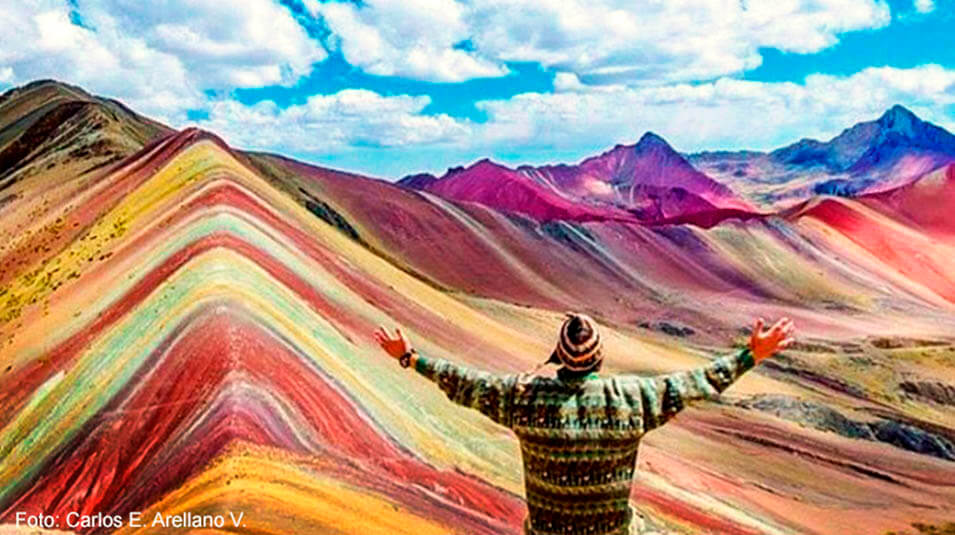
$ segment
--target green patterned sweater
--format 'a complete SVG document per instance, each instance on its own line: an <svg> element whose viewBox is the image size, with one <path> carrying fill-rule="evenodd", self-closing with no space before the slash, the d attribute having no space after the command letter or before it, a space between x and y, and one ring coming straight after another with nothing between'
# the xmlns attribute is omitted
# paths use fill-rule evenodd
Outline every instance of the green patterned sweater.
<svg viewBox="0 0 955 535"><path fill-rule="evenodd" d="M559 373L556 378L518 375L498 376L457 365L445 360L419 356L415 368L421 374L436 383L453 402L477 410L515 432L521 444L528 515L524 532L535 535L622 535L628 533L633 514L629 502L639 440L647 432L665 423L690 402L715 397L755 364L748 348L732 354L713 360L709 365L693 370L651 377L628 375L601 377L594 373L584 376Z"/></svg>

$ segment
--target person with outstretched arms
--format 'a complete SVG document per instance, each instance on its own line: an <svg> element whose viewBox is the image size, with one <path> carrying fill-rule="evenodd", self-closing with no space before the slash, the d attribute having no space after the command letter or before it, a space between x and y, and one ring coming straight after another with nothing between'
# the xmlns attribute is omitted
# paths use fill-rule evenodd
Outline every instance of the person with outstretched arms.
<svg viewBox="0 0 955 535"><path fill-rule="evenodd" d="M756 321L748 346L695 369L649 377L634 375L602 376L598 374L603 361L602 342L596 323L584 314L569 314L561 327L558 343L547 362L559 365L555 378L535 375L496 375L418 353L398 328L393 335L381 327L374 333L378 343L392 357L436 384L452 402L478 411L517 434L521 447L528 514L523 528L527 535L627 535L641 532L642 520L634 515L629 500L640 439L651 430L659 428L691 402L715 398L748 370L793 343L794 323L785 317L766 329L762 318Z"/></svg>

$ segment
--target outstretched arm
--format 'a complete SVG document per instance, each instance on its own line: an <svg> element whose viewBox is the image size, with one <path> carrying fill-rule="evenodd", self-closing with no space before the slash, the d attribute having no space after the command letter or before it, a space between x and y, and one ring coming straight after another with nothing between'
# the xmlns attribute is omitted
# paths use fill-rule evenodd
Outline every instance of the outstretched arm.
<svg viewBox="0 0 955 535"><path fill-rule="evenodd" d="M632 401L640 403L643 413L645 431L663 424L690 403L699 400L715 398L747 371L760 362L793 343L794 323L787 318L781 319L768 329L764 329L764 323L761 318L756 321L748 347L717 359L702 368L653 377L637 379L629 391Z"/></svg>
<svg viewBox="0 0 955 535"><path fill-rule="evenodd" d="M452 402L479 411L497 423L509 426L509 417L513 388L516 382L516 376L498 376L452 363L447 360L422 356L415 351L399 328L393 337L381 326L375 333L376 339L381 347L393 358L400 359L405 355L410 356L410 366L423 376L436 383Z"/></svg>

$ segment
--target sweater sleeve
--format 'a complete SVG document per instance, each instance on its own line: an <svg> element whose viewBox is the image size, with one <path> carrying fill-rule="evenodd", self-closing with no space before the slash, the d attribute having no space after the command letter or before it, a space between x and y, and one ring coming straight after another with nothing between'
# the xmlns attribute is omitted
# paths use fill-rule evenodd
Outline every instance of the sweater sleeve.
<svg viewBox="0 0 955 535"><path fill-rule="evenodd" d="M695 401L714 399L747 371L755 365L751 351L747 348L714 360L708 365L691 370L644 378L636 378L627 384L627 398L640 403L644 421L644 433L665 423L679 412L688 404Z"/></svg>
<svg viewBox="0 0 955 535"><path fill-rule="evenodd" d="M458 365L442 359L426 357L419 354L414 368L417 372L435 383L447 396L454 403L477 410L499 424L510 426L510 416L514 387L516 383L516 375L500 376Z"/></svg>

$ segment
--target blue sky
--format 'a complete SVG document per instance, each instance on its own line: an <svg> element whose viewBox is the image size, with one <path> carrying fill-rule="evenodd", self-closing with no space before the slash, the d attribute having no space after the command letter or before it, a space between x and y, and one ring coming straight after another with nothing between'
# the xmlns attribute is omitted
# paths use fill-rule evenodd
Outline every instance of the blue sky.
<svg viewBox="0 0 955 535"><path fill-rule="evenodd" d="M708 149L769 149L806 137L828 138L854 123L875 118L894 103L904 104L923 117L951 129L955 126L955 0L823 0L780 2L725 0L560 0L516 0L506 3L483 0L274 0L166 1L163 5L112 0L42 0L0 7L0 21L13 30L0 34L0 89L45 77L54 77L115 98L176 127L195 125L214 131L236 147L277 152L324 165L390 178L418 171L436 172L488 156L509 164L575 161L618 143L632 143L650 129L684 152Z"/></svg>
<svg viewBox="0 0 955 535"><path fill-rule="evenodd" d="M894 16L891 24L879 29L850 32L841 35L837 44L813 54L788 54L772 48L760 50L763 60L762 65L744 74L745 79L765 81L778 81L797 80L814 73L821 72L833 74L848 75L870 66L889 66L909 68L929 63L955 67L955 40L952 35L955 22L955 12L951 3L939 4L931 13L919 13L912 2L901 0L889 1Z"/></svg>

